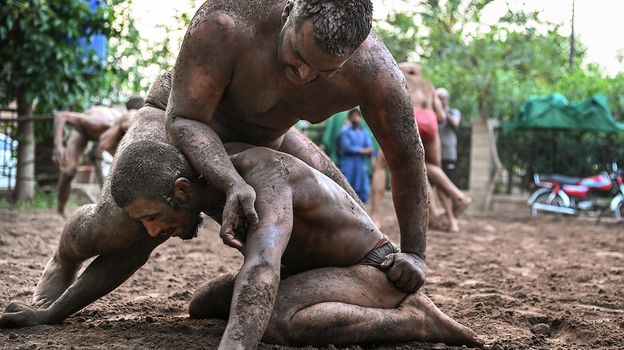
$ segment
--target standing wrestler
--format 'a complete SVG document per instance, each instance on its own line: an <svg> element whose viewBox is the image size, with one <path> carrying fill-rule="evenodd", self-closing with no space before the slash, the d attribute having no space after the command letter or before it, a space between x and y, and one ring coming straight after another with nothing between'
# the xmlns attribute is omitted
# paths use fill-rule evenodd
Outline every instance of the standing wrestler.
<svg viewBox="0 0 624 350"><path fill-rule="evenodd" d="M65 208L71 189L71 182L76 175L81 156L85 150L89 141L99 141L102 136L107 137L103 140L106 147L99 146L105 150L114 152L122 136L121 127L128 128L135 114L145 103L142 97L133 97L126 103L127 113L123 115L115 109L102 106L95 106L82 113L65 111L54 114L54 148L52 158L61 171L58 184L58 203L57 210L63 217ZM103 182L101 167L101 159L95 159L93 163L98 182L101 186ZM66 148L63 144L63 133L66 122L73 126ZM106 132L110 129L116 130L120 128L120 132Z"/></svg>
<svg viewBox="0 0 624 350"><path fill-rule="evenodd" d="M471 202L470 198L459 190L444 173L441 167L440 142L438 131L438 123L446 121L446 114L432 84L422 76L422 69L420 65L407 62L403 62L398 65L405 76L415 107L414 113L425 152L427 174L432 183L438 186L438 193L445 209L450 231L454 232L458 231L457 216L466 209ZM371 217L377 225L381 225L381 201L385 187L385 177L388 166L383 153L379 152L373 172L373 182L371 196ZM439 225L432 194L430 196L431 203L429 219L434 227Z"/></svg>

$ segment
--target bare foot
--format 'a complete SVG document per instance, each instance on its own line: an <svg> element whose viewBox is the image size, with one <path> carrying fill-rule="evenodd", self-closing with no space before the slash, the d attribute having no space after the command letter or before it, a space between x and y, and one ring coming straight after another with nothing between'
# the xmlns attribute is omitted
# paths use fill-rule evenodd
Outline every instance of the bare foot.
<svg viewBox="0 0 624 350"><path fill-rule="evenodd" d="M418 340L433 342L442 342L451 345L466 345L476 347L482 347L485 342L481 339L470 329L458 323L438 309L426 296L420 293L416 293L407 296L399 308L411 313L415 316L414 319L423 322L414 328Z"/></svg>
<svg viewBox="0 0 624 350"><path fill-rule="evenodd" d="M40 280L33 295L32 305L36 308L47 308L62 295L69 286L75 281L77 272L80 266L80 265L74 268L63 267L60 263L56 262L54 256L47 264Z"/></svg>
<svg viewBox="0 0 624 350"><path fill-rule="evenodd" d="M448 232L459 232L459 227L457 222L454 218L453 220L449 220L449 223L447 229Z"/></svg>
<svg viewBox="0 0 624 350"><path fill-rule="evenodd" d="M469 196L465 195L464 195L462 199L460 201L454 200L453 211L455 218L459 218L460 215L469 207L472 202L472 200Z"/></svg>
<svg viewBox="0 0 624 350"><path fill-rule="evenodd" d="M428 228L434 230L438 230L443 231L448 229L448 223L445 222L442 215L438 215L437 217L429 217Z"/></svg>

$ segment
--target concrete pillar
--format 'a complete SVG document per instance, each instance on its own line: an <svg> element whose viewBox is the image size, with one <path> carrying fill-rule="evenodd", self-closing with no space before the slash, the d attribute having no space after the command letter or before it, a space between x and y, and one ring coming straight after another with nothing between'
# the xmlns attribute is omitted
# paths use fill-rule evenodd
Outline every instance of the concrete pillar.
<svg viewBox="0 0 624 350"><path fill-rule="evenodd" d="M473 203L469 208L469 212L482 212L486 210L485 203L487 187L490 180L491 164L491 151L489 143L488 128L487 124L480 118L473 120L472 126L471 149L470 174L469 187L468 195L472 197Z"/></svg>

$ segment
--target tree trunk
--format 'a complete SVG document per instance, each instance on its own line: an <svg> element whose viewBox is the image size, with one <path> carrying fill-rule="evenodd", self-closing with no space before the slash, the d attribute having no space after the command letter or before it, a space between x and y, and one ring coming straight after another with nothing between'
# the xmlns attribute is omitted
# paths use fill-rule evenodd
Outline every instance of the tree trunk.
<svg viewBox="0 0 624 350"><path fill-rule="evenodd" d="M18 120L18 133L17 137L18 143L17 158L16 185L14 195L14 199L18 202L27 202L32 201L34 195L35 183L35 133L33 120L22 120L22 119L31 117L33 112L32 107L32 101L26 101L24 95L20 95L17 100Z"/></svg>

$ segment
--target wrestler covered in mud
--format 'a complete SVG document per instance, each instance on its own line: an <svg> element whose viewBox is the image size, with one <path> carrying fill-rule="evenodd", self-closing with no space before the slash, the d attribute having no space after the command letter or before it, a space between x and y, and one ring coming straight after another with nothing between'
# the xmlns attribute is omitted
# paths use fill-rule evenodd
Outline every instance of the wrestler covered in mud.
<svg viewBox="0 0 624 350"><path fill-rule="evenodd" d="M385 153L392 174L393 196L401 231L401 252L394 255L396 273L388 276L402 276L416 283L403 283L393 279L409 292L416 292L427 278L425 260L428 200L423 148L417 130L410 94L398 66L379 38L370 32L372 24L372 4L370 0L274 0L252 1L213 0L202 4L191 22L175 65L171 73L171 92L167 101L166 126L170 143L181 149L195 170L226 195L221 236L229 246L241 248L232 231L242 214L253 225L258 219L254 206L256 194L235 170L223 147L224 143L239 142L276 149L294 156L334 180L355 199L357 195L328 157L308 139L291 127L302 118L316 124L339 112L360 106L363 116Z"/></svg>

